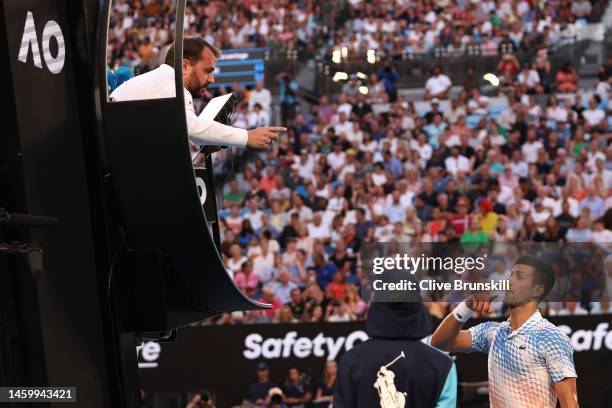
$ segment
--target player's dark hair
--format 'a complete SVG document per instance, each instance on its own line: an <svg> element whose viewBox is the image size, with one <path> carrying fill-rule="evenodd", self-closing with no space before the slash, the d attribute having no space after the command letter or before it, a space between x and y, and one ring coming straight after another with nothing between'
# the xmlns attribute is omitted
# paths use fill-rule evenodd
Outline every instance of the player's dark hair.
<svg viewBox="0 0 612 408"><path fill-rule="evenodd" d="M201 58L202 52L205 48L210 49L214 56L218 59L221 54L221 51L206 41L201 38L196 36L197 37L185 37L183 40L183 58L189 60L192 64L197 62ZM168 49L164 62L166 64L174 67L175 49L175 43L173 42Z"/></svg>
<svg viewBox="0 0 612 408"><path fill-rule="evenodd" d="M515 264L527 265L532 267L534 269L533 284L542 284L544 287L544 291L539 300L543 300L548 294L554 285L555 281L554 273L552 268L549 264L534 256L530 255L522 255L515 262Z"/></svg>

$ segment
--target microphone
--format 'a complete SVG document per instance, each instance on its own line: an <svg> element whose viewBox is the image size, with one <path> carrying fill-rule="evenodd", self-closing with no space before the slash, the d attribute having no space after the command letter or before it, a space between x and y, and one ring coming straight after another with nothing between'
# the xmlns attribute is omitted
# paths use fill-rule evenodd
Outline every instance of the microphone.
<svg viewBox="0 0 612 408"><path fill-rule="evenodd" d="M36 228L54 228L59 224L56 218L16 213L10 213L1 208L0 209L0 227L13 227Z"/></svg>

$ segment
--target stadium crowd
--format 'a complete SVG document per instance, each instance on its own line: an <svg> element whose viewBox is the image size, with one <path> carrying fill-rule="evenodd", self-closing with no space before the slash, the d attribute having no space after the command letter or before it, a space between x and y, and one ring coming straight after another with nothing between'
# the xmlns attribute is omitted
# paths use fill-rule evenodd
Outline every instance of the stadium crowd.
<svg viewBox="0 0 612 408"><path fill-rule="evenodd" d="M483 55L495 55L518 50L528 51L536 47L559 45L574 41L578 35L579 26L588 22L593 11L593 6L589 0L545 2L536 2L524 0L480 1L423 1L411 2L402 0L390 1L377 0L369 1L354 0L345 2L343 12L350 17L332 36L333 45L329 47L329 53L340 52L345 59L362 58L368 49L372 49L388 57L400 57L407 54L422 54L437 50L452 55L464 55L470 49Z"/></svg>
<svg viewBox="0 0 612 408"><path fill-rule="evenodd" d="M354 0L329 2L272 0L218 1L187 0L185 14L185 35L199 35L219 49L264 46L276 48L300 49L331 54L334 50L342 52L342 58L362 57L367 50L374 49L382 56L397 57L407 54L425 53L438 49L450 55L463 55L469 47L484 55L496 55L521 50L528 51L537 47L557 46L573 41L578 37L579 26L590 21L594 8L590 0L537 2L525 0L449 1L368 1ZM162 49L174 39L176 0L115 0L111 14L107 55L110 67L127 66L137 74L147 71L158 66Z"/></svg>
<svg viewBox="0 0 612 408"><path fill-rule="evenodd" d="M282 122L290 130L271 151L257 155L224 188L221 215L222 251L228 271L244 294L272 305L266 312L235 312L204 321L203 325L264 323L341 322L365 319L368 305L360 295L366 279L359 261L359 250L369 242L503 244L518 242L591 243L598 247L604 261L590 268L555 262L557 302L544 305L544 315L578 315L611 313L612 259L612 155L609 99L612 82L608 67L601 67L594 89L584 89L572 63L554 70L546 55L546 47L576 40L580 24L590 21L594 6L588 0L539 2L523 0L447 1L331 1L187 1L186 34L197 34L220 49L274 45L308 48L329 55L336 51L345 59L362 58L372 48L384 59L366 81L351 75L339 94L325 95L307 111L296 111L298 83L289 76L279 76ZM175 5L171 0L117 0L112 13L108 52L109 68L127 67L137 75L159 66L162 49L173 40ZM485 56L499 56L497 96L486 96L481 90L480 72L469 69L465 83L454 84L441 67L435 67L424 85L422 101L410 102L395 85L399 75L392 64L395 58L441 50L453 56L466 54L470 48ZM280 385L270 379L279 378L264 361L257 367L257 380L246 389L244 406L329 406L337 368L335 361L328 361L321 379L312 378L294 366ZM234 120L235 127L252 128L273 123L273 95L260 80L252 90L235 83L231 90L240 101ZM426 305L435 317L443 318L461 298L426 299ZM500 256L487 272L489 277L507 278L509 265ZM520 60L517 53L539 49L533 60ZM188 407L213 405L198 394ZM585 290L602 301L585 302ZM496 306L493 316L505 313Z"/></svg>
<svg viewBox="0 0 612 408"><path fill-rule="evenodd" d="M394 85L399 75L388 57L367 80L368 93L363 95L358 77L351 76L338 95L324 95L309 111L295 112L297 84L287 76L279 77L283 117L290 129L275 148L252 161L226 186L222 215L222 252L236 284L248 295L274 305L264 313L248 312L222 315L215 323L347 321L364 318L367 307L358 290L364 279L356 256L364 242L452 242L475 243L529 241L609 243L612 239L612 197L612 153L608 104L611 81L607 67L602 67L594 93L580 88L576 70L570 63L554 72L545 52L546 46L575 38L577 25L589 20L593 8L589 0L532 3L528 1L367 2L355 0L344 2L229 1L187 1L186 34L198 34L220 48L268 45L273 42L314 47L313 39L328 38L330 49L348 47L348 57L357 50L377 49L382 56L429 51L436 47L459 51L476 43L485 55L501 54L497 74L501 82L497 97L481 94L479 72L470 71L458 94L440 67L435 67L424 88L425 105L406 100ZM157 66L162 48L173 40L175 5L171 0L117 1L111 14L108 55L110 68L124 66L139 74ZM247 129L272 123L272 94L260 81L252 91L235 84L232 90L240 101L234 124ZM592 308L575 295L559 307L556 313L581 313ZM540 48L534 59L519 62L515 50ZM443 315L447 307L441 302L429 304L434 314ZM612 288L610 273L605 288Z"/></svg>
<svg viewBox="0 0 612 408"><path fill-rule="evenodd" d="M242 0L216 1L188 0L186 4L184 26L186 35L199 35L210 43L221 49L266 46L285 48L312 48L335 24L335 7L333 2L318 2L312 1L290 2L278 0L268 1ZM175 28L176 0L115 0L110 17L107 57L110 67L125 66L133 70L137 74L156 68L161 62L160 54L166 45L173 41Z"/></svg>
<svg viewBox="0 0 612 408"><path fill-rule="evenodd" d="M467 82L445 111L434 96L427 111L420 112L400 95L387 111L373 112L374 99L386 92L384 86L367 95L342 93L333 98L325 96L308 112L298 113L279 145L252 162L227 185L224 199L222 252L227 256L227 267L244 293L272 304L274 308L261 314L255 312L224 315L217 323L321 321L345 321L362 318L366 310L358 289L363 279L356 256L363 242L446 242L477 243L526 241L600 243L606 252L612 239L612 147L608 146L610 138L608 96L611 81L606 68L602 66L596 91L588 94L579 90L576 72L569 65L550 75L545 88L534 62L517 71L501 97L490 98L480 93L478 83ZM579 306L579 294L568 296L554 313L581 313L591 305ZM433 313L442 316L448 311L439 302L431 305ZM607 273L607 288L611 287L612 273ZM494 107L493 99L504 105L501 110ZM437 67L432 78L443 75ZM562 89L565 93L547 92Z"/></svg>

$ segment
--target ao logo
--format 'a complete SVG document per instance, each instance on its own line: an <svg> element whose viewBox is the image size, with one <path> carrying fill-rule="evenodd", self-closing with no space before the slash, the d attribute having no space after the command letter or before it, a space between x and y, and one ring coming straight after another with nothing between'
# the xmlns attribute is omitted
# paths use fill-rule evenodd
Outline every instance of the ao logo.
<svg viewBox="0 0 612 408"><path fill-rule="evenodd" d="M47 67L50 72L54 74L59 74L63 68L65 60L65 45L62 30L56 21L50 19L46 24L43 30L42 37L42 52ZM26 63L30 49L32 50L33 62L35 67L43 69L40 53L40 50L35 26L33 13L29 11L27 13L18 59L21 62ZM56 40L58 47L57 56L52 56L50 49L50 41L52 37Z"/></svg>

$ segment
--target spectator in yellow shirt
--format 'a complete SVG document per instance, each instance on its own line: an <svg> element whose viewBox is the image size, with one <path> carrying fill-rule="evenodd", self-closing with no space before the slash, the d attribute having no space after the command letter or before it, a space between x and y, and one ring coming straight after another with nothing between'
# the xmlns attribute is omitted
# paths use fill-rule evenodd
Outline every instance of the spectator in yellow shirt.
<svg viewBox="0 0 612 408"><path fill-rule="evenodd" d="M478 220L480 224L481 230L487 234L491 234L496 227L498 218L498 214L493 211L493 208L488 198L483 198L479 204L479 214L476 215L476 220Z"/></svg>

